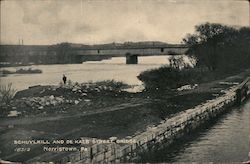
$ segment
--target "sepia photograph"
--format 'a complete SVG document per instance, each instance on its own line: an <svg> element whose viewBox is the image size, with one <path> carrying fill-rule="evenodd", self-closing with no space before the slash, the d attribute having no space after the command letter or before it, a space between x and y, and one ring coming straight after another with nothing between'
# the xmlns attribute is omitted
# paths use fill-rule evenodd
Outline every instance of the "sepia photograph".
<svg viewBox="0 0 250 164"><path fill-rule="evenodd" d="M250 164L250 6L250 0L0 0L0 164L34 164L133 163L232 163Z"/></svg>

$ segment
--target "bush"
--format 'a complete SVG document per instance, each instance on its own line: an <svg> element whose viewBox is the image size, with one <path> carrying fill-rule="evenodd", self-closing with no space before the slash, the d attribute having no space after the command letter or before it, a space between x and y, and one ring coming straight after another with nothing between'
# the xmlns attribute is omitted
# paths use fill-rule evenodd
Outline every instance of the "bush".
<svg viewBox="0 0 250 164"><path fill-rule="evenodd" d="M12 83L7 84L9 85L0 85L0 104L8 104L14 96L16 91L16 90L12 88Z"/></svg>
<svg viewBox="0 0 250 164"><path fill-rule="evenodd" d="M181 69L169 67L162 67L160 68L142 72L138 77L139 81L140 79L144 84L146 89L149 90L174 89L187 84L193 84L198 83L203 80L203 75L204 71L203 70L191 68Z"/></svg>

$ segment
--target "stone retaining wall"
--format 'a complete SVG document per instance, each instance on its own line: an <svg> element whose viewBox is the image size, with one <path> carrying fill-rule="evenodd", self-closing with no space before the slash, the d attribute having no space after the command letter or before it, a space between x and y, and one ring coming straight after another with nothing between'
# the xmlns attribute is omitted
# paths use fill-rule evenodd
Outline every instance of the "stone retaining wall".
<svg viewBox="0 0 250 164"><path fill-rule="evenodd" d="M164 145L172 143L175 138L182 136L186 132L195 128L205 121L217 115L226 109L225 107L231 106L235 102L236 98L236 88L232 88L224 95L213 100L210 100L203 104L197 106L193 108L187 110L180 113L176 116L166 120L157 126L150 128L146 131L132 138L137 142L132 144L127 144L121 145L113 143L108 145L102 145L102 149L97 147L101 145L94 145L89 149L91 150L83 153L85 153L79 161L79 155L75 154L70 160L71 162L90 163L117 162L126 161L137 156L141 152L150 150L151 149L157 149L161 147L161 144L164 140Z"/></svg>
<svg viewBox="0 0 250 164"><path fill-rule="evenodd" d="M149 128L144 132L137 135L131 138L136 143L126 144L118 144L114 143L108 144L95 144L89 147L88 146L88 151L74 153L69 156L67 156L60 161L62 163L70 162L77 163L108 163L123 162L132 159L136 158L140 153L154 149L158 149L162 147L164 141L164 147L168 144L172 143L175 138L183 136L187 132L197 127L206 121L212 118L225 111L236 102L237 97L236 90L239 89L238 86L230 88L225 94L217 98L206 102L193 108L186 110L171 118L161 122L162 123L154 127Z"/></svg>

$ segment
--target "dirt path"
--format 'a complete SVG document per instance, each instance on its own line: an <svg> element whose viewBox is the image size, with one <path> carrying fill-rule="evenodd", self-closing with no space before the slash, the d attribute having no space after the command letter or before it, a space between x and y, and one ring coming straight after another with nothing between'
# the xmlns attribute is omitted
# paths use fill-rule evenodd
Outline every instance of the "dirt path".
<svg viewBox="0 0 250 164"><path fill-rule="evenodd" d="M124 110L128 108L135 107L137 107L151 102L147 101L146 103L144 100L140 100L136 99L137 100L131 100L131 102L127 103L117 104L119 105L107 107L100 109L92 111L84 111L81 113L80 114L78 113L71 115L65 114L49 116L39 117L34 117L16 118L9 118L11 117L1 119L0 124L0 128L1 126L12 125L20 125L29 124L40 123L48 121L53 121L60 120L68 118L72 118L72 119L77 117L88 116L103 113L115 111L120 110Z"/></svg>

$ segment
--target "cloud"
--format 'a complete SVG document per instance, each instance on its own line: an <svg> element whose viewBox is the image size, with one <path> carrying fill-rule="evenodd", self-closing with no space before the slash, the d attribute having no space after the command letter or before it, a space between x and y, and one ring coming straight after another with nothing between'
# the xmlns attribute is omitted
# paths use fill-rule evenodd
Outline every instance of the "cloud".
<svg viewBox="0 0 250 164"><path fill-rule="evenodd" d="M51 44L61 42L93 43L134 41L155 40L178 43L188 33L193 32L194 26L203 22L213 22L234 25L247 25L248 21L248 7L247 2L238 2L231 0L164 0L80 0L13 0L11 1L5 1L1 2L2 17L1 30L1 41L8 43L16 43L19 37L23 38L27 44Z"/></svg>
<svg viewBox="0 0 250 164"><path fill-rule="evenodd" d="M40 18L44 16L47 16L47 18L51 17L55 17L58 18L58 13L62 8L62 3L58 3L60 2L58 0L50 1L52 0L44 1L40 0L36 1L32 0L19 0L21 1L16 1L17 5L19 5L22 9L24 15L23 16L23 22L29 24L27 23L34 24L40 24L41 22Z"/></svg>

